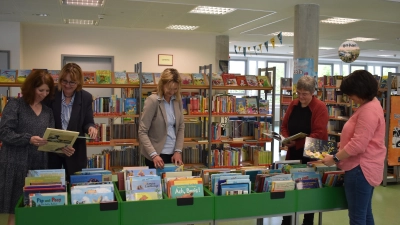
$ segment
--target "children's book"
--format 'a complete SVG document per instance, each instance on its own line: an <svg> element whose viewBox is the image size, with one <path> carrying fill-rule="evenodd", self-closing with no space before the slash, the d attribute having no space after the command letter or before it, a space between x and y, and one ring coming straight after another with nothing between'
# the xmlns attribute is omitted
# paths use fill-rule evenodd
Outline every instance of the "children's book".
<svg viewBox="0 0 400 225"><path fill-rule="evenodd" d="M67 192L59 192L55 193L30 193L29 196L29 203L30 207L52 206L59 205L68 205L67 196Z"/></svg>
<svg viewBox="0 0 400 225"><path fill-rule="evenodd" d="M154 73L154 81L157 86L161 78L161 73Z"/></svg>
<svg viewBox="0 0 400 225"><path fill-rule="evenodd" d="M184 85L193 85L193 79L191 74L189 73L180 73L181 80L181 84Z"/></svg>
<svg viewBox="0 0 400 225"><path fill-rule="evenodd" d="M171 198L184 198L199 197L203 197L204 195L203 188L203 184L189 184L187 185L175 185L171 186L171 192L170 190L171 196Z"/></svg>
<svg viewBox="0 0 400 225"><path fill-rule="evenodd" d="M48 72L52 77L54 81L54 83L58 83L59 82L59 78L60 70L49 70Z"/></svg>
<svg viewBox="0 0 400 225"><path fill-rule="evenodd" d="M211 78L212 80L212 85L215 86L224 86L224 83L222 78L220 74L214 73L213 73Z"/></svg>
<svg viewBox="0 0 400 225"><path fill-rule="evenodd" d="M281 87L286 88L292 87L292 78L281 78Z"/></svg>
<svg viewBox="0 0 400 225"><path fill-rule="evenodd" d="M152 85L156 84L154 82L154 78L153 73L142 73L142 84L145 85Z"/></svg>
<svg viewBox="0 0 400 225"><path fill-rule="evenodd" d="M127 72L127 76L128 82L129 84L138 85L139 85L140 80L139 79L139 74L137 73Z"/></svg>
<svg viewBox="0 0 400 225"><path fill-rule="evenodd" d="M272 86L270 80L268 76L257 76L258 82L258 86L261 87L270 87Z"/></svg>
<svg viewBox="0 0 400 225"><path fill-rule="evenodd" d="M237 75L239 76L235 76L237 84L239 85L237 86L250 86L246 80L246 76L241 76Z"/></svg>
<svg viewBox="0 0 400 225"><path fill-rule="evenodd" d="M124 104L124 110L125 114L132 115L136 115L137 113L137 99L135 98L126 98Z"/></svg>
<svg viewBox="0 0 400 225"><path fill-rule="evenodd" d="M157 168L157 175L159 176L163 176L164 173L169 172L178 172L183 171L183 165L179 166L174 165L176 164L170 163L166 163L168 164L164 164L164 168L163 169Z"/></svg>
<svg viewBox="0 0 400 225"><path fill-rule="evenodd" d="M233 74L221 74L221 76L223 80L225 86L238 86L236 79L236 76Z"/></svg>
<svg viewBox="0 0 400 225"><path fill-rule="evenodd" d="M254 87L258 86L258 84L257 77L253 75L245 75L245 76L248 86L254 86Z"/></svg>
<svg viewBox="0 0 400 225"><path fill-rule="evenodd" d="M264 133L265 135L281 142L284 144L288 143L293 140L304 138L308 135L306 134L301 132L286 138L284 137L280 134L273 131L272 131L268 133Z"/></svg>
<svg viewBox="0 0 400 225"><path fill-rule="evenodd" d="M248 97L244 98L246 99L246 110L247 112L245 113L252 114L258 114L258 105L257 98L255 97Z"/></svg>
<svg viewBox="0 0 400 225"><path fill-rule="evenodd" d="M43 138L47 140L49 142L45 145L43 145L38 148L39 151L53 152L58 153L63 153L62 149L67 146L73 146L79 134L79 132L50 128L47 128L44 134Z"/></svg>
<svg viewBox="0 0 400 225"><path fill-rule="evenodd" d="M201 73L193 73L192 76L193 80L193 84L196 85L208 85L208 80L206 79L206 75Z"/></svg>
<svg viewBox="0 0 400 225"><path fill-rule="evenodd" d="M303 156L306 157L317 159L323 159L325 155L332 155L337 153L337 142L327 141L309 137L306 137L305 145L304 149Z"/></svg>
<svg viewBox="0 0 400 225"><path fill-rule="evenodd" d="M244 114L248 113L246 111L246 99L244 98L236 98L236 113L240 114Z"/></svg>
<svg viewBox="0 0 400 225"><path fill-rule="evenodd" d="M70 182L71 184L84 183L98 182L102 182L103 176L102 178L102 174L91 174L89 175L71 175L70 178Z"/></svg>
<svg viewBox="0 0 400 225"><path fill-rule="evenodd" d="M17 70L1 70L0 73L0 83L14 83L16 79Z"/></svg>
<svg viewBox="0 0 400 225"><path fill-rule="evenodd" d="M125 72L114 72L114 78L115 84L126 84L128 83L127 78L127 76Z"/></svg>
<svg viewBox="0 0 400 225"><path fill-rule="evenodd" d="M135 194L134 192L134 197L135 201L141 201L150 200L154 200L158 199L158 196L156 192L136 192Z"/></svg>
<svg viewBox="0 0 400 225"><path fill-rule="evenodd" d="M260 99L259 102L259 114L268 114L269 110L269 102L268 100Z"/></svg>
<svg viewBox="0 0 400 225"><path fill-rule="evenodd" d="M92 71L83 71L84 84L95 84L95 82L96 72Z"/></svg>
<svg viewBox="0 0 400 225"><path fill-rule="evenodd" d="M31 72L31 70L18 70L17 75L17 83L23 83L28 76Z"/></svg>
<svg viewBox="0 0 400 225"><path fill-rule="evenodd" d="M111 84L111 71L109 70L96 70L96 83L99 84Z"/></svg>
<svg viewBox="0 0 400 225"><path fill-rule="evenodd" d="M28 177L44 177L55 176L60 177L60 182L61 180L62 185L65 185L65 169L45 169L43 170L28 170Z"/></svg>

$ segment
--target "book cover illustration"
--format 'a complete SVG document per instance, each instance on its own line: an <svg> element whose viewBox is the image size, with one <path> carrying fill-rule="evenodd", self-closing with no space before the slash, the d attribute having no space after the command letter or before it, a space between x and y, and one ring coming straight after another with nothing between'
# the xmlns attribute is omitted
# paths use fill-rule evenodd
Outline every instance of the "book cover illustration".
<svg viewBox="0 0 400 225"><path fill-rule="evenodd" d="M244 98L236 98L236 113L241 114L246 114L246 99Z"/></svg>
<svg viewBox="0 0 400 225"><path fill-rule="evenodd" d="M135 98L126 98L124 104L125 102L124 106L124 110L125 114L132 115L136 115L137 113L137 99Z"/></svg>
<svg viewBox="0 0 400 225"><path fill-rule="evenodd" d="M17 75L17 83L23 83L29 74L30 74L31 70L18 70Z"/></svg>
<svg viewBox="0 0 400 225"><path fill-rule="evenodd" d="M179 166L174 165L176 164L170 163L166 163L168 164L164 164L164 168L163 169L157 168L157 170L156 171L158 176L160 176L167 172L179 172L183 171L183 165Z"/></svg>
<svg viewBox="0 0 400 225"><path fill-rule="evenodd" d="M257 98L252 97L248 97L247 99L246 97L246 110L248 114L257 114L258 112L258 107Z"/></svg>
<svg viewBox="0 0 400 225"><path fill-rule="evenodd" d="M189 73L180 73L181 80L181 84L184 85L193 85L193 79L191 74Z"/></svg>
<svg viewBox="0 0 400 225"><path fill-rule="evenodd" d="M114 72L114 76L115 84L126 84L128 83L127 78L127 76L125 72Z"/></svg>
<svg viewBox="0 0 400 225"><path fill-rule="evenodd" d="M103 178L103 175L101 174L91 174L89 175L71 175L70 178L70 182L71 184L86 183L91 183L95 182L97 183L102 182Z"/></svg>
<svg viewBox="0 0 400 225"><path fill-rule="evenodd" d="M128 82L129 84L138 85L139 85L140 80L139 79L139 74L137 73L127 72L127 76Z"/></svg>
<svg viewBox="0 0 400 225"><path fill-rule="evenodd" d="M126 170L126 175L127 177L134 176L156 176L156 169L135 169L133 170Z"/></svg>
<svg viewBox="0 0 400 225"><path fill-rule="evenodd" d="M67 192L60 192L56 193L30 193L29 196L29 203L30 207L52 206L59 205L68 205L67 196Z"/></svg>
<svg viewBox="0 0 400 225"><path fill-rule="evenodd" d="M58 83L59 81L59 75L61 71L59 70L48 70L48 72L52 77L54 81L54 83Z"/></svg>
<svg viewBox="0 0 400 225"><path fill-rule="evenodd" d="M269 108L269 102L268 100L260 99L259 102L259 114L268 114Z"/></svg>
<svg viewBox="0 0 400 225"><path fill-rule="evenodd" d="M145 85L154 85L154 78L153 73L142 73L142 84Z"/></svg>
<svg viewBox="0 0 400 225"><path fill-rule="evenodd" d="M289 88L292 87L292 79L290 78L281 78L281 87L285 88Z"/></svg>
<svg viewBox="0 0 400 225"><path fill-rule="evenodd" d="M212 85L215 86L224 86L224 83L222 78L220 74L214 73L213 72L211 79L212 77Z"/></svg>
<svg viewBox="0 0 400 225"><path fill-rule="evenodd" d="M16 79L17 70L1 70L0 73L0 83L14 83Z"/></svg>
<svg viewBox="0 0 400 225"><path fill-rule="evenodd" d="M59 129L47 128L43 137L43 138L47 140L48 142L47 144L39 147L38 149L39 151L43 151L59 153L63 153L62 150L65 147L69 145L72 146L75 142L79 134L79 132L70 131L64 130Z"/></svg>
<svg viewBox="0 0 400 225"><path fill-rule="evenodd" d="M95 82L95 80L96 72L92 71L83 71L84 84L94 84Z"/></svg>
<svg viewBox="0 0 400 225"><path fill-rule="evenodd" d="M282 136L282 135L273 131L265 133L264 133L265 135L279 141L283 144L289 143L290 141L302 138L304 138L308 135L306 134L301 132L286 138Z"/></svg>
<svg viewBox="0 0 400 225"><path fill-rule="evenodd" d="M154 200L158 199L158 196L156 192L136 192L138 193L134 193L134 199L137 201Z"/></svg>
<svg viewBox="0 0 400 225"><path fill-rule="evenodd" d="M109 202L114 201L114 193L110 190L107 188L72 188L71 191L71 204L88 204L105 202ZM78 186L73 186L76 187L80 187Z"/></svg>
<svg viewBox="0 0 400 225"><path fill-rule="evenodd" d="M157 86L161 78L161 73L154 73L154 81Z"/></svg>
<svg viewBox="0 0 400 225"><path fill-rule="evenodd" d="M258 86L258 84L257 77L253 75L245 75L246 80L248 84L248 86L254 86L254 87Z"/></svg>
<svg viewBox="0 0 400 225"><path fill-rule="evenodd" d="M306 137L305 145L304 149L303 156L306 157L317 159L323 159L325 155L332 155L336 153L337 153L337 142L327 141L309 137Z"/></svg>
<svg viewBox="0 0 400 225"><path fill-rule="evenodd" d="M193 80L193 84L196 85L207 85L208 83L206 79L204 78L206 78L205 74L199 73L193 73L192 76Z"/></svg>
<svg viewBox="0 0 400 225"><path fill-rule="evenodd" d="M162 191L161 180L159 176L139 176L137 177L129 177L129 180L127 179L128 186L127 184L126 190L147 190L150 192L156 192L158 196L159 199L162 199Z"/></svg>
<svg viewBox="0 0 400 225"><path fill-rule="evenodd" d="M269 77L267 76L257 76L258 82L258 86L261 87L271 87L271 83Z"/></svg>
<svg viewBox="0 0 400 225"><path fill-rule="evenodd" d="M60 177L60 181L62 182L62 185L65 185L65 179L66 181L65 174L65 169L47 169L45 170L28 170L28 177L51 177L55 176L56 177Z"/></svg>
<svg viewBox="0 0 400 225"><path fill-rule="evenodd" d="M186 185L175 185L171 186L171 198L184 198L199 197L203 197L204 195L203 188L203 184L190 184Z"/></svg>
<svg viewBox="0 0 400 225"><path fill-rule="evenodd" d="M238 86L235 75L233 74L222 74L221 76L223 80L225 86Z"/></svg>
<svg viewBox="0 0 400 225"><path fill-rule="evenodd" d="M111 84L111 71L109 70L96 70L96 80L97 84Z"/></svg>
<svg viewBox="0 0 400 225"><path fill-rule="evenodd" d="M236 76L235 79L236 77L236 81L238 85L239 86L250 86L246 80L246 77L244 76Z"/></svg>

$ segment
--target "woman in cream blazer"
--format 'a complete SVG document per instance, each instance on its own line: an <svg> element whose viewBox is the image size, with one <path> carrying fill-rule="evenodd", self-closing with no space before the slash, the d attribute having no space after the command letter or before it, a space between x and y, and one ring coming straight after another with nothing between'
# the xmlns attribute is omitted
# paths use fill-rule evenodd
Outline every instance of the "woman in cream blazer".
<svg viewBox="0 0 400 225"><path fill-rule="evenodd" d="M146 99L139 125L139 129L138 133L141 153L145 158L145 164L151 168L163 168L165 163L174 163L178 165L183 164L182 159L182 151L184 139L184 124L182 102L180 93L181 87L181 80L178 70L171 68L167 68L163 72L159 81L157 89L157 94L153 94Z"/></svg>

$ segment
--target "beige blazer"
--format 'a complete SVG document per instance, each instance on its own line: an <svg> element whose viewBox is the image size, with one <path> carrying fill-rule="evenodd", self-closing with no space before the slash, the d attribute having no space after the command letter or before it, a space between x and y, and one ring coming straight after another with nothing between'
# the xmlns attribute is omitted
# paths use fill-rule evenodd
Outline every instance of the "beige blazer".
<svg viewBox="0 0 400 225"><path fill-rule="evenodd" d="M145 101L143 110L139 124L139 129L138 133L139 139L139 144L142 155L151 160L150 154L157 151L157 154L160 154L165 144L167 136L167 117L165 108L163 100L159 99L158 94L151 94ZM173 101L174 105L175 116L176 122L175 130L176 134L176 138L175 149L182 150L183 146L184 138L184 122L182 104L180 100L177 99Z"/></svg>

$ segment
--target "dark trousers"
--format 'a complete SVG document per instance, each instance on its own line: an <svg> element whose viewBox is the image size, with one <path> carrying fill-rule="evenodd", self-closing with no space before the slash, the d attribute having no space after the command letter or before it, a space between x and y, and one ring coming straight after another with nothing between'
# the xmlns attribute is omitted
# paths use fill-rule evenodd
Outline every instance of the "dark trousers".
<svg viewBox="0 0 400 225"><path fill-rule="evenodd" d="M72 156L68 157L63 154L53 153L48 153L48 168L51 169L59 169L64 168L66 173L66 180L69 181L70 179L70 175L74 175L74 173L82 170L82 168L86 168L87 166L87 159L86 152L85 150L84 155L79 152L80 151L75 151L75 152Z"/></svg>
<svg viewBox="0 0 400 225"><path fill-rule="evenodd" d="M304 214L303 225L313 225L314 217L314 213L310 213L308 214ZM290 216L283 216L282 225L290 225L291 223L291 221L292 217Z"/></svg>
<svg viewBox="0 0 400 225"><path fill-rule="evenodd" d="M174 154L160 154L160 156L162 159L165 165L167 163L172 163L172 159L171 159L173 155ZM154 163L155 162L148 160L146 157L145 160L145 165L149 167L150 168L155 168Z"/></svg>

